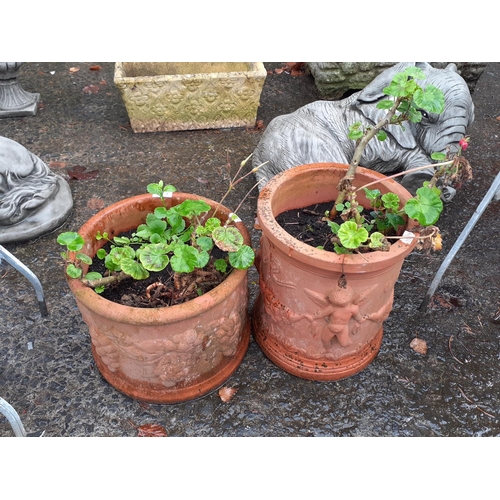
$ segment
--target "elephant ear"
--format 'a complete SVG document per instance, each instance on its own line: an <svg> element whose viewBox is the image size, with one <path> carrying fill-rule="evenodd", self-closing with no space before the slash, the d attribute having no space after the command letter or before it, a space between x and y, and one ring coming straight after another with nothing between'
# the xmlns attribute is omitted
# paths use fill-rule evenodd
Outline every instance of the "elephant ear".
<svg viewBox="0 0 500 500"><path fill-rule="evenodd" d="M362 102L369 103L377 101L385 96L383 89L389 85L396 74L403 71L408 67L417 65L416 63L406 62L401 62L388 68L381 73L361 91L357 98L357 102Z"/></svg>
<svg viewBox="0 0 500 500"><path fill-rule="evenodd" d="M355 105L362 114L370 121L375 124L385 117L387 111L376 108L376 103L386 96L382 90L389 85L396 74L403 71L408 67L415 66L425 71L425 70L433 67L427 63L421 63L401 62L385 70L379 75L360 92L356 100ZM401 147L408 149L412 149L416 147L417 143L408 126L404 128L399 125L390 125L385 128L394 138Z"/></svg>

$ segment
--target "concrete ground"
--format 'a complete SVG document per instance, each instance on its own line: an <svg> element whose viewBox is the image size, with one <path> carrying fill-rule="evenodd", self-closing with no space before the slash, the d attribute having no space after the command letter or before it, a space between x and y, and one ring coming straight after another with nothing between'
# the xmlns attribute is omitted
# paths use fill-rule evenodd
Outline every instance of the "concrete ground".
<svg viewBox="0 0 500 500"><path fill-rule="evenodd" d="M161 425L169 436L500 436L500 325L491 321L500 306L499 202L492 202L449 267L426 313L417 311L437 270L499 171L500 99L500 63L490 63L474 89L476 119L470 129L471 143L467 156L474 169L474 178L447 206L439 224L445 241L442 253L427 255L412 253L405 263L395 291L394 311L384 325L384 340L378 357L362 373L340 382L314 382L295 378L273 365L253 341L240 367L226 385L239 389L230 403L223 403L216 392L195 401L174 405L142 404L116 391L99 374L92 357L88 332L65 281L56 238L61 230L77 230L98 208L132 195L143 193L147 184L162 179L182 190L220 199L227 185L226 160L234 167L252 152L261 135L261 130L231 129L148 134L134 134L129 126L127 114L113 80L114 63L72 62L64 63L26 63L18 79L25 90L41 93L41 106L35 117L0 119L0 134L21 143L69 181L74 200L73 212L62 228L33 241L3 245L37 274L44 288L49 316L43 319L38 309L35 293L29 282L6 263L0 262L0 395L18 411L29 436L136 436L141 425ZM267 76L258 117L265 125L273 118L319 98L311 76L272 73ZM251 230L254 247L258 247L259 235L253 225L257 194L253 192L238 213ZM254 182L249 177L227 200L225 204L233 208ZM417 336L427 342L429 349L426 355L417 354L408 344ZM253 304L258 289L258 275L252 269L249 284ZM0 417L0 437L13 435L6 420ZM281 63L265 63L269 71L281 67ZM84 89L93 84L98 93L86 93ZM88 69L100 64L100 72Z"/></svg>

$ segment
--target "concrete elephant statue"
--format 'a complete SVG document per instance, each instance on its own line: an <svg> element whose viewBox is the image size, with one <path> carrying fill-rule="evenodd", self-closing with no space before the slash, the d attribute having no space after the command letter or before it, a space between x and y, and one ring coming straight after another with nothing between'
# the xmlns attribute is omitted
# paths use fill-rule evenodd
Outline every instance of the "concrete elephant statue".
<svg viewBox="0 0 500 500"><path fill-rule="evenodd" d="M426 76L425 80L419 82L420 86L434 85L443 91L445 98L445 110L439 115L423 113L422 121L417 124L405 122L404 126L390 125L385 128L389 138L382 142L374 138L368 145L360 161L360 165L388 175L415 167L433 163L429 155L435 152L445 152L448 146L451 151L457 150L459 140L466 134L466 128L474 121L474 106L467 84L457 71L456 65L451 63L444 69L433 68L429 63L406 63L402 62L386 69L361 91L339 101L317 101L304 106L292 113L274 118L267 127L253 154L253 167L269 161L255 173L261 189L271 177L284 170L302 164L322 162L350 163L356 143L347 137L351 124L360 121L365 125L373 125L386 115L386 111L376 108L376 103L386 97L382 89L389 84L396 73L403 71L407 66L416 66L422 69ZM402 176L401 183L412 193L433 175L433 168Z"/></svg>

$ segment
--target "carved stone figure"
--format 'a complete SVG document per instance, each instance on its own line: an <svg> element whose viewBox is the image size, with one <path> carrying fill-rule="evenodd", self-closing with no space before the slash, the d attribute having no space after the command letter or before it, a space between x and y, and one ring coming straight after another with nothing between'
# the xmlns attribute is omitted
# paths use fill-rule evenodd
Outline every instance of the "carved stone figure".
<svg viewBox="0 0 500 500"><path fill-rule="evenodd" d="M302 107L292 113L274 118L267 127L253 154L253 167L268 162L257 171L256 176L261 189L271 177L284 170L303 164L322 162L350 163L355 147L355 142L347 138L350 125L359 121L366 126L376 124L387 112L376 108L376 103L386 97L383 93L383 88L388 86L395 74L410 66L416 66L422 69L426 76L425 80L419 82L420 86L434 85L444 92L445 108L440 115L424 113L421 123L405 123L404 128L398 125L387 125L388 138L382 142L375 139L370 141L361 158L360 165L388 175L415 167L433 163L430 155L435 152L445 152L448 146L451 151L458 150L458 141L465 135L467 127L474 121L474 106L467 84L457 71L456 65L452 63L443 69L434 68L427 63L399 63L384 71L362 90L341 101L317 101ZM433 175L433 168L402 176L401 183L412 193Z"/></svg>
<svg viewBox="0 0 500 500"><path fill-rule="evenodd" d="M0 243L32 239L61 225L67 217L73 205L71 191L66 181L61 177L53 173L42 160L15 141L4 137L0 137Z"/></svg>

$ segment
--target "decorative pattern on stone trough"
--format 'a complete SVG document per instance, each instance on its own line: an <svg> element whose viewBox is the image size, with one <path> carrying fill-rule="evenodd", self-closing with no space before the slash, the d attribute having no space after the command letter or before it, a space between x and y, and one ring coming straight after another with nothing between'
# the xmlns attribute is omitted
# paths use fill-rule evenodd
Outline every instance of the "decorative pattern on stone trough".
<svg viewBox="0 0 500 500"><path fill-rule="evenodd" d="M238 62L222 63L136 62L116 62L115 67L114 82L120 91L134 132L162 132L167 131L243 127L254 127L262 89L267 73L262 63L248 63Z"/></svg>

